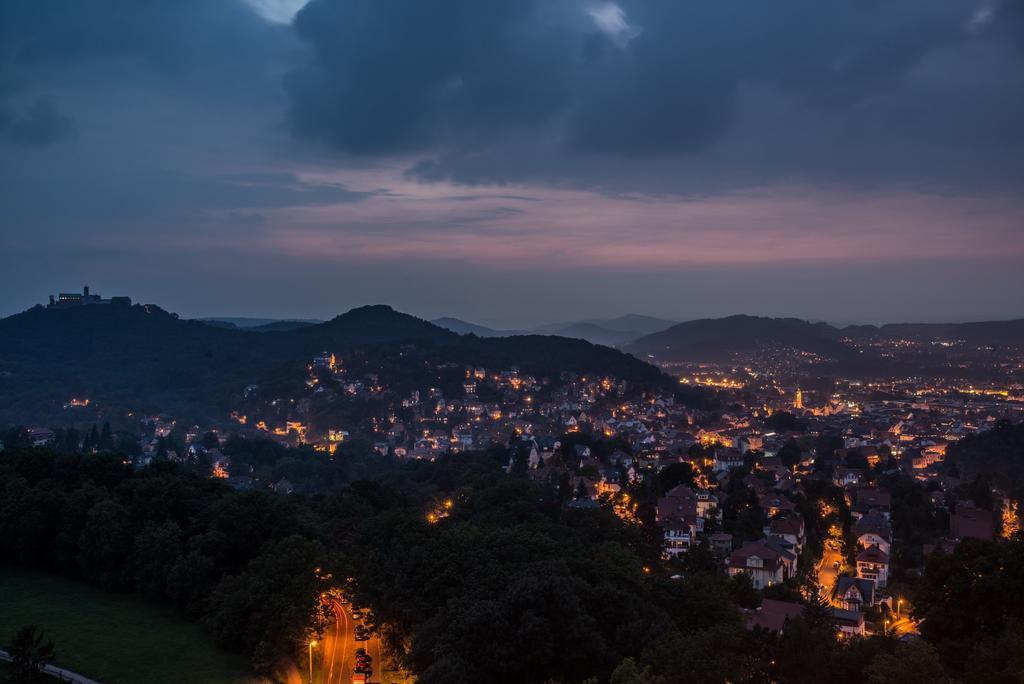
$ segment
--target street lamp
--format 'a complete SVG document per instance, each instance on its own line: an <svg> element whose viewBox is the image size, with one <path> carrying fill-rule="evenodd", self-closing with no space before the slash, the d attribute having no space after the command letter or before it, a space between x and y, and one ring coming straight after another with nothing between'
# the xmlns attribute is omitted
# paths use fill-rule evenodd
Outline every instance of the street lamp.
<svg viewBox="0 0 1024 684"><path fill-rule="evenodd" d="M312 648L317 645L317 640L312 640L308 643L309 663L309 680L310 684L312 684L313 680L312 652Z"/></svg>
<svg viewBox="0 0 1024 684"><path fill-rule="evenodd" d="M897 620L901 619L900 618L900 607L904 599L900 598L897 603L897 610L896 612L897 616Z"/></svg>

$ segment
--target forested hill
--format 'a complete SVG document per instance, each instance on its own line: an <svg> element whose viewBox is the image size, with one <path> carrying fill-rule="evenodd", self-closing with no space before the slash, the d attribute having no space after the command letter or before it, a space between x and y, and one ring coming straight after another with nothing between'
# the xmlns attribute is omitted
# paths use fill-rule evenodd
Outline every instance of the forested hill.
<svg viewBox="0 0 1024 684"><path fill-rule="evenodd" d="M971 480L979 477L987 479L991 484L1018 496L1024 496L1024 423L1014 424L1008 421L1000 421L990 430L968 436L951 447L947 456L947 463L962 479Z"/></svg>
<svg viewBox="0 0 1024 684"><path fill-rule="evenodd" d="M667 329L641 338L626 347L627 351L643 357L650 356L659 361L727 361L733 354L752 351L762 347L790 347L830 357L842 358L852 355L851 350L840 341L840 330L826 324L809 322L793 318L772 318L742 315L716 319L701 319L678 324Z"/></svg>
<svg viewBox="0 0 1024 684"><path fill-rule="evenodd" d="M167 411L195 417L219 418L247 384L303 382L304 368L314 354L324 350L339 354L361 348L387 349L412 344L427 351L435 361L494 367L518 366L526 372L541 374L563 371L609 374L638 383L659 383L663 377L657 369L628 355L580 340L538 335L485 339L470 335L462 336L386 306L362 306L321 324L276 331L227 328L182 319L154 305L121 306L113 305L53 310L40 307L0 320L0 423L32 423L55 414L70 397L89 397L109 404L149 412Z"/></svg>
<svg viewBox="0 0 1024 684"><path fill-rule="evenodd" d="M762 349L791 349L814 354L839 362L861 361L866 342L911 340L920 343L957 342L977 346L1024 347L1024 319L970 323L857 325L842 328L819 322L815 323L795 318L777 318L743 315L736 315L723 318L688 321L640 338L625 346L625 350L642 358L652 358L658 362L703 361L728 361L738 354L750 353Z"/></svg>

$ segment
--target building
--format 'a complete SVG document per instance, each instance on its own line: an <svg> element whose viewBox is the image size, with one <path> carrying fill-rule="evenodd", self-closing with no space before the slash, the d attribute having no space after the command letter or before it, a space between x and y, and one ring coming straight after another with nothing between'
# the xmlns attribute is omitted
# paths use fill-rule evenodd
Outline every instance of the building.
<svg viewBox="0 0 1024 684"><path fill-rule="evenodd" d="M829 609L832 620L841 636L852 636L863 635L865 632L865 621L862 613L833 607Z"/></svg>
<svg viewBox="0 0 1024 684"><path fill-rule="evenodd" d="M89 286L85 286L82 293L60 293L56 296L50 295L47 308L56 309L73 308L78 306L111 304L118 305L131 305L131 298L124 296L118 296L105 299L98 295L91 294Z"/></svg>
<svg viewBox="0 0 1024 684"><path fill-rule="evenodd" d="M872 545L859 553L856 557L857 578L873 580L878 588L886 587L889 567L889 556L876 545Z"/></svg>
<svg viewBox="0 0 1024 684"><path fill-rule="evenodd" d="M33 447L51 446L56 442L56 436L52 429L41 427L28 428L27 435Z"/></svg>
<svg viewBox="0 0 1024 684"><path fill-rule="evenodd" d="M727 570L730 577L744 572L749 575L755 588L760 589L782 582L786 579L785 562L782 552L771 548L762 541L748 543L731 553L727 561Z"/></svg>
<svg viewBox="0 0 1024 684"><path fill-rule="evenodd" d="M703 519L695 516L687 516L683 518L673 517L660 522L663 532L663 555L667 558L671 558L686 552L695 543L698 536L703 530Z"/></svg>
<svg viewBox="0 0 1024 684"><path fill-rule="evenodd" d="M857 540L858 546L865 549L874 546L878 548L886 554L890 554L891 545L888 533L884 533L880 531L867 531L858 535Z"/></svg>
<svg viewBox="0 0 1024 684"><path fill-rule="evenodd" d="M801 604L766 598L762 600L761 604L757 609L745 611L746 625L748 629L760 628L779 633L783 631L786 621L797 617L801 615L803 608Z"/></svg>
<svg viewBox="0 0 1024 684"><path fill-rule="evenodd" d="M770 537L775 537L785 541L794 548L797 553L800 553L805 542L805 527L803 518L798 515L792 515L785 517L771 520L764 533Z"/></svg>
<svg viewBox="0 0 1024 684"><path fill-rule="evenodd" d="M873 580L846 576L842 576L837 579L835 594L835 600L839 607L847 611L860 612L865 608L873 605L875 601L875 584Z"/></svg>
<svg viewBox="0 0 1024 684"><path fill-rule="evenodd" d="M960 540L968 537L992 541L993 537L993 517L992 512L970 506L960 502L956 511L950 515L950 538Z"/></svg>
<svg viewBox="0 0 1024 684"><path fill-rule="evenodd" d="M679 518L684 519L696 517L698 513L698 495L689 486L681 484L674 487L666 493L664 497L659 498L657 505L657 520L661 522L673 518Z"/></svg>

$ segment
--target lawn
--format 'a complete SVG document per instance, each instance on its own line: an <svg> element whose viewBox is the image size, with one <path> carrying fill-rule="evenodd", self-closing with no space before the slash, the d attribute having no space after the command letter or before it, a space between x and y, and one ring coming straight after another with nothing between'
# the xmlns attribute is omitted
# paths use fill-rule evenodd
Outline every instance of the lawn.
<svg viewBox="0 0 1024 684"><path fill-rule="evenodd" d="M34 624L43 629L56 645L56 664L107 684L146 682L152 684L190 682L238 684L258 681L251 674L244 658L218 650L200 627L181 618L171 608L158 606L129 595L107 593L83 583L0 565L0 643L6 644L17 629L25 624Z"/></svg>

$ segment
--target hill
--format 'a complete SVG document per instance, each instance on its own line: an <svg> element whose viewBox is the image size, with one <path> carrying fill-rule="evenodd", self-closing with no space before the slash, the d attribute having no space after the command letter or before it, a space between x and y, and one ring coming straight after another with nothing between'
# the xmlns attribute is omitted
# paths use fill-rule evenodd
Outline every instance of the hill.
<svg viewBox="0 0 1024 684"><path fill-rule="evenodd" d="M627 314L613 319L595 319L582 322L601 327L608 330L633 333L640 335L647 335L657 333L677 324L678 322L654 317L636 314Z"/></svg>
<svg viewBox="0 0 1024 684"><path fill-rule="evenodd" d="M586 340L593 343L608 346L621 346L648 334L664 330L676 323L662 319L634 314L628 314L612 319L599 319L549 324L526 330L517 330L495 329L450 317L443 317L431 321L436 325L460 334L472 334L482 337L503 337L534 334L555 335Z"/></svg>
<svg viewBox="0 0 1024 684"><path fill-rule="evenodd" d="M652 358L657 361L725 361L737 353L753 352L767 347L776 348L788 347L835 358L845 358L851 354L849 347L840 341L840 330L823 323L811 323L795 318L771 318L742 315L718 319L701 319L678 324L660 332L642 337L625 347L626 351L643 358Z"/></svg>
<svg viewBox="0 0 1024 684"><path fill-rule="evenodd" d="M488 327L468 322L457 318L449 317L441 317L431 321L434 325L451 331L461 335L468 334L472 334L483 337L507 336L516 333L513 331L506 331L493 329Z"/></svg>
<svg viewBox="0 0 1024 684"><path fill-rule="evenodd" d="M814 354L832 363L833 368L849 371L893 371L927 373L941 375L960 365L960 361L970 355L984 354L986 349L996 346L1012 352L1024 348L1024 319L970 323L853 325L841 328L822 322L810 322L794 318L777 318L737 315L718 319L701 319L678 324L663 331L642 337L624 347L625 351L654 362L727 361L738 356L769 350L789 350ZM908 340L918 342L918 347L903 348L901 343ZM885 354L876 343L894 343ZM902 348L898 358L892 354L893 348Z"/></svg>
<svg viewBox="0 0 1024 684"><path fill-rule="evenodd" d="M208 317L206 318L194 319L205 323L227 327L250 328L250 329L263 328L281 323L312 325L323 321L315 319L283 319L240 317Z"/></svg>
<svg viewBox="0 0 1024 684"><path fill-rule="evenodd" d="M1017 347L1024 346L1024 318L1011 320L946 324L887 324L879 327L871 326L859 326L842 329L847 334L872 338L899 339L909 339L922 342L943 341L963 341L970 344L1012 346Z"/></svg>
<svg viewBox="0 0 1024 684"><path fill-rule="evenodd" d="M633 341L642 335L635 331L609 329L595 323L585 322L580 322L549 332L562 336L584 339L593 343L609 346L618 346Z"/></svg>
<svg viewBox="0 0 1024 684"><path fill-rule="evenodd" d="M364 348L399 358L402 345L417 345L434 361L491 367L516 365L528 372L556 374L560 371L607 373L635 382L650 383L663 380L659 370L628 355L580 340L551 336L518 336L498 339L463 336L382 305L360 307L320 324L260 332L251 328L219 327L180 318L154 305L138 306L97 306L52 310L40 307L0 320L0 423L33 423L57 416L70 397L88 397L104 404L147 413L166 412L197 419L221 419L246 385L257 384L283 391L303 381L307 362L321 350L339 353Z"/></svg>

